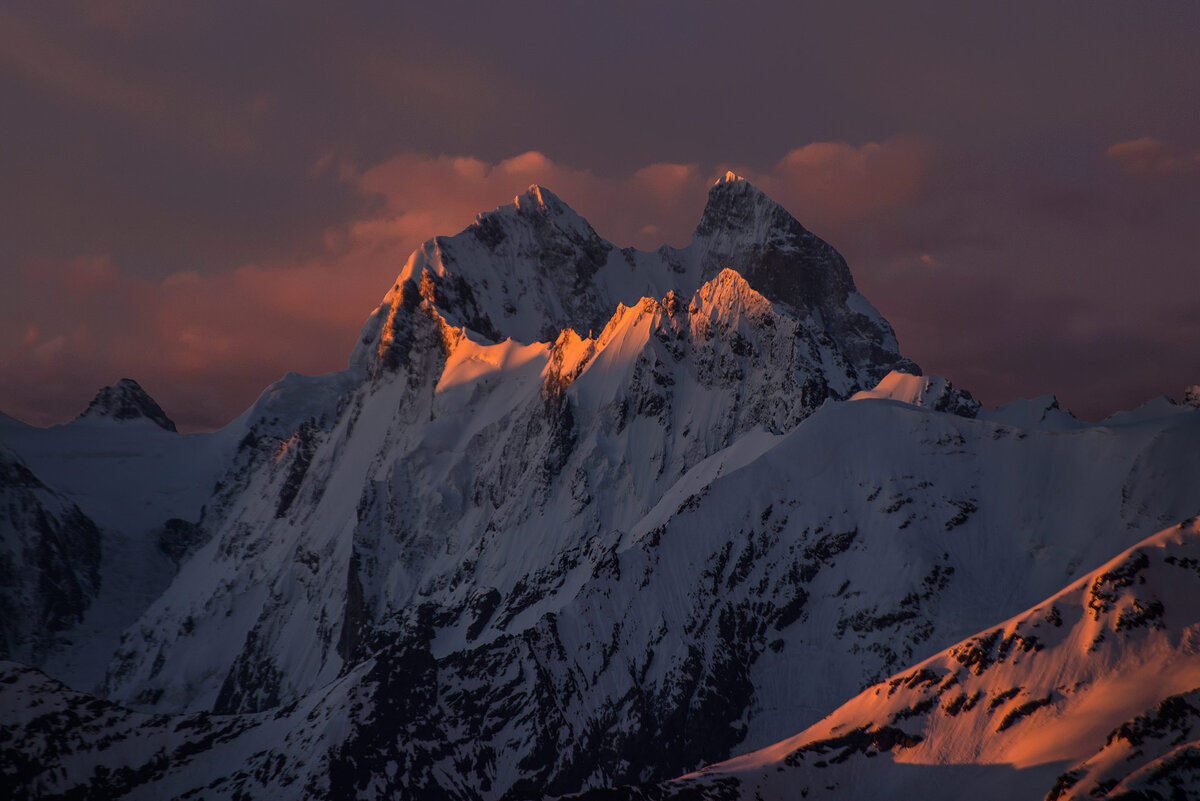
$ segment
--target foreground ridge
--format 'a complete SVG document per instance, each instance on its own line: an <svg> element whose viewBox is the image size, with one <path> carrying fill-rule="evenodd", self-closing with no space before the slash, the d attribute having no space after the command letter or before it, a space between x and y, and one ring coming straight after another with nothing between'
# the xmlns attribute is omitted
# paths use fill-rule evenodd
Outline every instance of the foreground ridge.
<svg viewBox="0 0 1200 801"><path fill-rule="evenodd" d="M953 780L967 779L977 797L1071 799L1176 797L1195 789L1200 748L1200 662L1193 654L1200 618L1200 526L1194 518L1150 537L1026 612L974 636L868 689L807 730L782 742L655 787L612 791L605 799L735 798L958 797L962 790Z"/></svg>

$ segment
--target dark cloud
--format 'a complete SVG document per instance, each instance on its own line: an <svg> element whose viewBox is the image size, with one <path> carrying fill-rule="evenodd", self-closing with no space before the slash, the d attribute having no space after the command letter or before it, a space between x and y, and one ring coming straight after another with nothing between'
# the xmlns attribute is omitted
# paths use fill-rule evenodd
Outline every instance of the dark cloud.
<svg viewBox="0 0 1200 801"><path fill-rule="evenodd" d="M97 385L130 373L152 389L185 426L213 426L231 417L286 368L312 372L340 368L363 318L418 241L455 230L535 180L547 183L614 241L646 247L686 242L710 178L731 166L755 180L846 254L861 286L896 326L906 353L994 402L1049 391L1090 417L1200 381L1192 319L1200 205L1200 66L1194 45L1200 5L1097 2L1080 9L1021 1L992 9L951 2L807 4L702 2L355 4L352 8L305 2L169 4L124 0L107 3L12 3L0 13L0 175L0 266L7 289L0 301L0 408L43 423L72 416Z"/></svg>

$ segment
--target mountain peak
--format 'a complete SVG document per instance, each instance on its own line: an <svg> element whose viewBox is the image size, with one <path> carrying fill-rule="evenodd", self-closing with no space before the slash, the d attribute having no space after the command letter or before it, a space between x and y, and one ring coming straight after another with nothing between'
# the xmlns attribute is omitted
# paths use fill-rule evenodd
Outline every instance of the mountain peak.
<svg viewBox="0 0 1200 801"><path fill-rule="evenodd" d="M512 232L512 225L525 230L530 227L543 230L556 229L572 239L591 240L598 239L589 222L549 189L539 184L531 184L524 192L514 197L510 203L502 205L490 211L478 214L474 225L469 227L491 247L506 239Z"/></svg>
<svg viewBox="0 0 1200 801"><path fill-rule="evenodd" d="M530 185L524 193L515 197L513 201L519 210L533 209L558 213L568 209L566 205L557 195L547 188L535 183Z"/></svg>
<svg viewBox="0 0 1200 801"><path fill-rule="evenodd" d="M77 420L112 420L121 422L144 419L170 432L176 432L176 426L163 410L143 389L134 379L122 378L116 384L101 388Z"/></svg>
<svg viewBox="0 0 1200 801"><path fill-rule="evenodd" d="M518 217L532 218L538 225L549 223L568 234L588 238L595 238L596 234L587 221L551 190L539 184L531 184L525 192L515 197L511 205L498 208L492 213L502 213L512 208Z"/></svg>
<svg viewBox="0 0 1200 801"><path fill-rule="evenodd" d="M849 400L856 401L873 399L894 401L969 418L977 416L982 406L967 391L955 388L950 380L937 376L924 376L901 370L893 370L872 389L857 392Z"/></svg>
<svg viewBox="0 0 1200 801"><path fill-rule="evenodd" d="M854 373L854 388L873 385L901 361L892 328L855 288L847 266L836 250L803 227L794 217L752 183L731 172L710 188L705 212L689 247L645 252L619 247L601 238L588 222L550 190L535 183L507 204L478 215L474 223L458 235L431 239L411 256L384 302L364 327L360 340L366 354L375 353L399 306L412 313L423 299L431 303L449 326L467 328L496 343L510 337L522 343L554 341L564 328L580 333L603 330L619 302L628 306L645 297L662 298L672 289L686 298L728 268L766 299L814 330L821 329Z"/></svg>
<svg viewBox="0 0 1200 801"><path fill-rule="evenodd" d="M752 183L730 172L710 188L701 221L696 228L690 248L699 265L700 278L707 280L726 268L734 269L758 292L775 304L781 304L800 316L820 319L829 334L845 348L845 353L853 363L873 365L872 369L895 366L908 370L919 369L909 360L898 360L898 348L891 326L858 292L845 261L833 247L807 229L782 206Z"/></svg>
<svg viewBox="0 0 1200 801"><path fill-rule="evenodd" d="M728 172L710 187L706 204L700 221L694 233L696 239L726 235L747 235L761 240L763 237L780 234L798 236L808 233L785 209L754 184L732 172Z"/></svg>

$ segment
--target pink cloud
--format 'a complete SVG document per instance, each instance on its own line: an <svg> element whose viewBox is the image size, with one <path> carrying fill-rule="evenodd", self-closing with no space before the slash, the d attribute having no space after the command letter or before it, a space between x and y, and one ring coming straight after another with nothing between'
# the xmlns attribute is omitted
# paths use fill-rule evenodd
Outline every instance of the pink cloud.
<svg viewBox="0 0 1200 801"><path fill-rule="evenodd" d="M4 300L0 331L0 408L24 420L41 425L64 421L81 411L96 389L126 375L138 379L188 428L216 426L232 418L270 382L290 368L315 372L336 369L344 363L353 335L347 332L369 312L370 301L352 311L342 301L353 293L354 280L338 282L336 272L308 267L266 270L250 267L211 276L185 272L157 281L124 272L107 259L90 257L63 262L44 260L28 264Z"/></svg>
<svg viewBox="0 0 1200 801"><path fill-rule="evenodd" d="M506 203L533 182L549 187L592 223L600 234L620 244L651 248L663 244L643 232L649 219L680 244L684 244L702 209L707 179L694 164L653 164L622 178L610 178L557 163L540 152L530 151L493 164L467 157L431 157L415 153L402 154L365 171L359 180L363 191L383 196L387 214L355 224L353 232L361 237L373 233L407 239L410 250L430 235L455 233L470 223L478 212Z"/></svg>
<svg viewBox="0 0 1200 801"><path fill-rule="evenodd" d="M897 139L857 146L841 142L813 143L792 151L767 171L721 164L709 174L695 164L655 163L642 168L627 177L611 178L559 164L539 152L527 152L492 165L473 158L431 157L413 153L399 155L364 172L359 180L363 190L383 196L388 214L358 223L353 230L358 235L418 236L412 248L432 232L458 232L480 211L505 203L532 182L548 186L593 224L599 233L619 245L653 249L664 242L686 245L703 207L708 185L728 167L752 181L815 229L838 229L913 201L926 186L931 156L928 146L915 140Z"/></svg>
<svg viewBox="0 0 1200 801"><path fill-rule="evenodd" d="M370 213L324 232L307 255L148 279L101 255L65 260L33 259L21 265L0 301L0 409L37 424L65 421L82 410L96 388L126 375L138 379L185 430L220 426L247 407L265 386L288 370L313 374L343 368L360 325L391 284L413 248L432 235L454 233L469 225L477 213L506 202L534 181L550 187L617 245L686 244L701 212L709 184L727 165L707 171L694 164L652 164L617 178L565 166L536 151L498 161L404 153L362 172L330 158L322 165L376 200ZM1055 266L1070 260L1081 237L1078 228L1063 232L1057 217L1022 216L1025 205L991 207L978 217L976 196L932 193L936 155L919 141L891 140L863 145L816 143L795 149L766 171L732 167L768 192L811 228L847 253L858 284L896 326L904 351L932 371L944 373L992 404L1023 394L1057 390L1076 411L1098 413L1145 399L1150 377L1117 390L1103 388L1101 362L1119 350L1137 363L1157 364L1187 339L1166 332L1161 340L1141 335L1163 306L1151 300L1163 289L1145 288L1121 266L1145 257L1145 242L1128 240L1116 226L1101 226L1082 241L1095 242L1089 294L1079 290L1078 275ZM978 232L1022 230L1020 258L1012 260ZM1115 151L1114 160L1141 158L1153 166L1159 148L1144 143ZM1193 273L1180 267L1172 297L1187 298ZM1178 377L1194 384L1194 357L1178 359ZM1064 352L1058 361L1044 355L1049 341ZM973 331L971 337L945 337L946 330ZM1067 385L1092 388L1086 394L1063 392Z"/></svg>
<svg viewBox="0 0 1200 801"><path fill-rule="evenodd" d="M1106 150L1106 156L1115 162L1124 173L1133 177L1143 178L1175 174L1197 169L1200 165L1200 153L1186 154L1170 147L1161 141L1151 137L1143 137L1138 139L1118 143L1111 146Z"/></svg>
<svg viewBox="0 0 1200 801"><path fill-rule="evenodd" d="M879 143L871 142L857 147L844 142L817 142L792 150L766 173L737 171L755 182L788 209L808 227L820 232L839 232L876 215L910 204L918 198L928 183L932 154L928 145L915 139L894 139Z"/></svg>

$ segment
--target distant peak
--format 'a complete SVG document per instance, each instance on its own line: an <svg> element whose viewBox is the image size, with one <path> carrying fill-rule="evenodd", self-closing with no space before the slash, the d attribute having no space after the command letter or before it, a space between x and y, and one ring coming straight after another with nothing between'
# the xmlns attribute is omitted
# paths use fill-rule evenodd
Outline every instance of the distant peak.
<svg viewBox="0 0 1200 801"><path fill-rule="evenodd" d="M804 230L786 210L755 185L732 172L727 172L724 177L715 182L709 190L707 202L695 235L703 236L722 231L751 233L760 238L774 229L795 228L800 234Z"/></svg>
<svg viewBox="0 0 1200 801"><path fill-rule="evenodd" d="M177 430L175 424L137 382L128 378L122 378L116 384L101 388L85 410L77 419L82 420L112 420L120 422L145 419L165 430L173 432Z"/></svg>
<svg viewBox="0 0 1200 801"><path fill-rule="evenodd" d="M713 184L709 191L710 196L723 193L744 194L762 198L773 204L775 203L759 188L749 180L731 171L727 172Z"/></svg>
<svg viewBox="0 0 1200 801"><path fill-rule="evenodd" d="M518 221L538 227L547 224L575 238L594 240L597 236L588 222L551 190L539 184L531 184L525 192L515 197L511 203L499 207L492 211L479 214L476 219L476 235L482 234L490 246L503 239L495 225L506 226L513 221Z"/></svg>
<svg viewBox="0 0 1200 801"><path fill-rule="evenodd" d="M705 283L697 290L689 307L689 314L704 313L710 315L728 316L748 313L760 315L768 313L772 308L770 301L752 287L738 271L730 268L724 268L714 277Z"/></svg>
<svg viewBox="0 0 1200 801"><path fill-rule="evenodd" d="M522 219L536 223L549 222L555 227L590 237L596 236L587 221L549 189L539 184L532 184L521 194L514 197L512 202L501 206L491 211L480 213L476 218L477 226L489 226L505 220Z"/></svg>
<svg viewBox="0 0 1200 801"><path fill-rule="evenodd" d="M514 203L519 211L526 211L534 209L560 214L569 209L564 202L549 189L538 184L531 184L523 194L514 198Z"/></svg>

